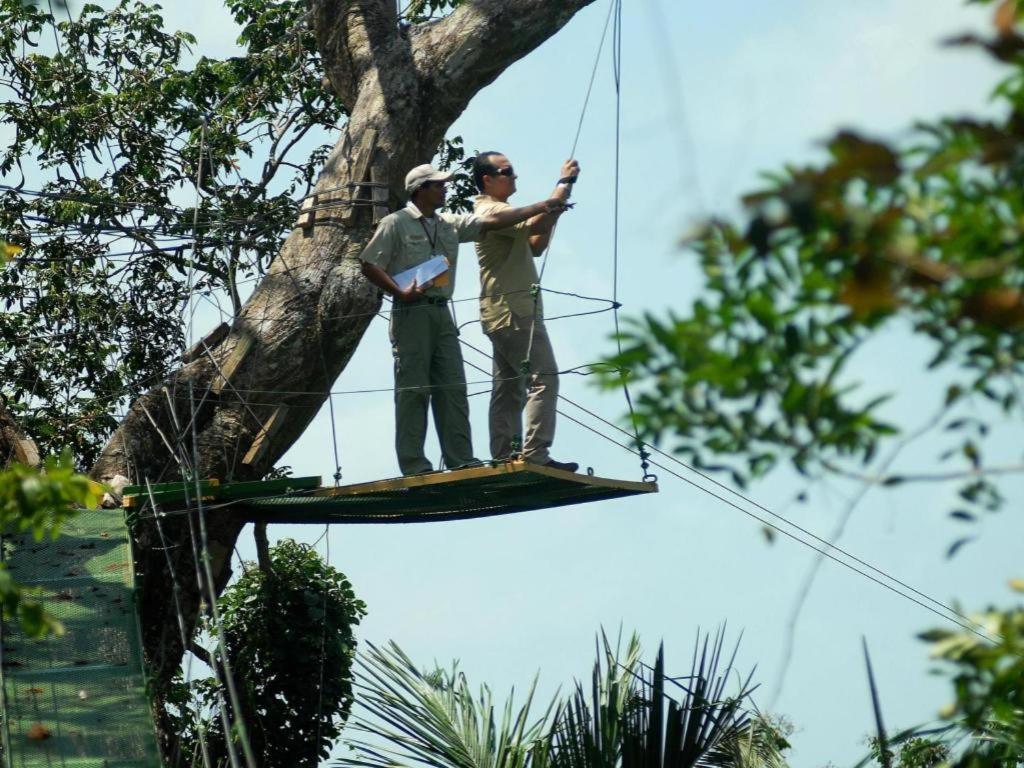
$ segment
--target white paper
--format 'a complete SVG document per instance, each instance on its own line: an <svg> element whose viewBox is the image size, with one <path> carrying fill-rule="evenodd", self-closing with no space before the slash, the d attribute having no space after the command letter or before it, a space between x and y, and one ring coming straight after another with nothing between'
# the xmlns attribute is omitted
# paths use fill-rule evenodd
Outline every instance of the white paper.
<svg viewBox="0 0 1024 768"><path fill-rule="evenodd" d="M435 256L427 261L393 276L393 279L400 289L404 291L409 289L415 280L417 285L421 286L446 272L449 267L448 260L443 256Z"/></svg>

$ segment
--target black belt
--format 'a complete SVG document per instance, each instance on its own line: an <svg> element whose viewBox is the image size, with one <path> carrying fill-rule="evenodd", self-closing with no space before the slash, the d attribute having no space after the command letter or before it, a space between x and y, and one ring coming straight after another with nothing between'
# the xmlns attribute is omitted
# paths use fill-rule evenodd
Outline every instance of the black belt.
<svg viewBox="0 0 1024 768"><path fill-rule="evenodd" d="M400 302L400 305L412 305L425 303L433 305L445 305L449 302L447 298L435 297L423 297L415 301L409 302Z"/></svg>

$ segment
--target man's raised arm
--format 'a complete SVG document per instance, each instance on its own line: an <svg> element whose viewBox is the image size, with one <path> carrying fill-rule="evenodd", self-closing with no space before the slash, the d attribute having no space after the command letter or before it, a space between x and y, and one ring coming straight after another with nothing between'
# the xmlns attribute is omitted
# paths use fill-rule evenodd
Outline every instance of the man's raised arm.
<svg viewBox="0 0 1024 768"><path fill-rule="evenodd" d="M535 257L541 256L548 246L554 226L561 212L551 214L544 214L531 218L529 222L529 242L532 252ZM572 185L576 183L580 172L579 162L573 158L562 164L561 171L561 176L551 198L567 202L572 190Z"/></svg>
<svg viewBox="0 0 1024 768"><path fill-rule="evenodd" d="M519 208L508 208L484 215L480 217L481 225L480 232L484 233L493 230L503 229L520 223L538 215L560 213L566 210L566 202L558 197L553 198Z"/></svg>

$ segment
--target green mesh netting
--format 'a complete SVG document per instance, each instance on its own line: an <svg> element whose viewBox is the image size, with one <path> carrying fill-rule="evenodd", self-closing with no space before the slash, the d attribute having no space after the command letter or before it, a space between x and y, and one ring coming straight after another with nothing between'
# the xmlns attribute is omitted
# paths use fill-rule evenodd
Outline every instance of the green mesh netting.
<svg viewBox="0 0 1024 768"><path fill-rule="evenodd" d="M37 542L29 535L7 536L4 542L4 556L13 577L22 584L38 589L47 611L64 623L65 635L35 642L24 637L13 623L3 625L4 763L7 768L107 768L159 766L156 738L143 678L138 626L134 603L133 568L127 530L121 510L87 510L68 522L58 540Z"/></svg>

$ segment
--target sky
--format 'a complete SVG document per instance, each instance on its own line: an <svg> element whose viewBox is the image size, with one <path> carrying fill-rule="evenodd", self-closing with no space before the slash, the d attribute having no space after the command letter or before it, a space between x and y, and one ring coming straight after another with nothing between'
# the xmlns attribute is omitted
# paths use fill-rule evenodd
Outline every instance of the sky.
<svg viewBox="0 0 1024 768"><path fill-rule="evenodd" d="M420 662L458 660L470 679L501 692L524 688L538 671L544 697L589 674L598 629L638 631L650 657L664 640L669 671L686 669L696 633L726 623L730 639L743 638L737 662L764 683L755 700L795 724L791 766L851 765L861 759L873 721L861 650L862 636L869 643L887 725L896 729L932 720L952 694L947 682L932 675L926 647L914 634L942 623L939 618L851 572L826 562L814 584L797 629L793 662L778 686L787 616L815 553L787 539L768 544L758 522L667 475L658 495L473 521L394 526L271 526L271 537L308 541L349 576L370 610L358 635L377 644L392 639ZM954 0L775 0L769 3L746 0L626 0L624 9L621 239L619 293L625 316L684 308L702 289L693 258L678 248L680 236L703 215L736 215L738 195L757 187L761 172L821 157L821 140L842 126L897 140L916 119L983 110L1000 72L978 53L942 48L938 41L958 31L987 28L989 11ZM1020 573L1022 481L1005 486L1010 502L1004 512L985 521L978 539L950 561L944 551L961 530L946 517L956 488L941 485L867 494L842 538L843 547L930 595L971 608L1012 601L1005 582ZM570 149L608 5L600 0L481 93L451 129L470 149L505 151L519 174L517 201L524 204L547 196ZM611 296L614 105L610 58L602 60L576 155L584 169L574 195L577 206L558 226L544 280L546 286L593 296ZM897 325L864 350L854 364L865 394L897 389L886 415L910 429L928 419L945 390L941 381L920 375L929 351ZM382 393L334 397L338 443L345 483L396 475L391 395ZM854 489L834 481L807 485L781 470L750 490L751 498L826 537ZM164 11L168 26L196 33L202 54L230 55L237 35L224 8L209 0L172 0ZM561 422L553 454L607 476L639 480L638 460L570 423ZM561 369L597 360L612 351L608 314L550 323L549 329ZM391 362L384 321L377 320L335 386L337 391L391 386ZM327 408L281 462L298 476L335 473ZM565 376L562 391L611 419L624 416L621 394L599 392L584 377ZM893 471L927 468L937 452L932 438L907 447ZM477 294L475 259L465 245L457 274L456 298ZM477 455L487 450L485 394L470 399ZM592 308L573 301L545 299L549 316ZM993 439L996 451L1012 457L1014 431L1008 425ZM471 392L487 390L486 376L467 369ZM487 350L487 340L473 327L465 331L468 342ZM473 319L474 302L459 303L459 321ZM242 558L255 557L250 536L238 543ZM197 322L212 327L218 318L200 313ZM466 360L487 367L487 361L467 351ZM792 502L805 489L808 503Z"/></svg>

